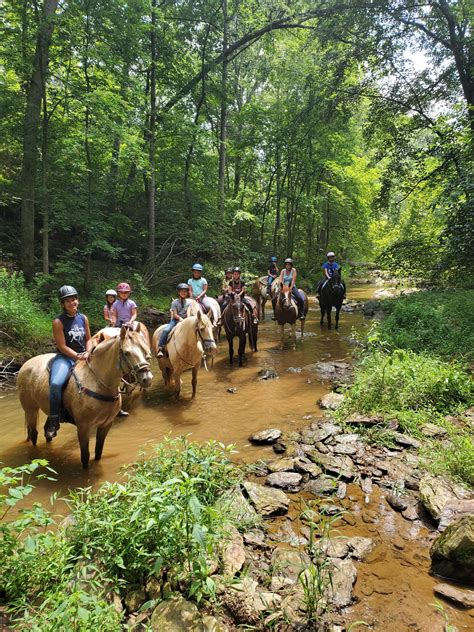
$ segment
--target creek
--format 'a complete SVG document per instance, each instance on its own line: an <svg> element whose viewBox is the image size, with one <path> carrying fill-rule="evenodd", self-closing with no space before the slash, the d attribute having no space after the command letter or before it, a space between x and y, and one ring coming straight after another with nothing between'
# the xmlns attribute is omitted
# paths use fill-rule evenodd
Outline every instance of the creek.
<svg viewBox="0 0 474 632"><path fill-rule="evenodd" d="M103 458L99 463L92 462L88 471L81 470L79 451L74 426L63 424L56 440L46 445L41 431L37 448L24 441L24 418L16 393L0 393L0 430L1 436L0 461L9 466L17 466L36 458L45 458L58 474L56 481L40 481L28 500L47 504L52 493L63 496L72 488L94 486L105 480L117 480L123 465L132 462L167 435L175 436L185 434L200 442L212 439L236 446L236 461L253 462L259 459L269 460L277 457L271 447L254 446L248 440L249 435L269 427L277 427L283 431L296 430L305 426L304 415L319 415L317 401L331 388L314 373L287 371L291 367L301 367L319 361L352 360L351 331L365 332L370 325L360 311L342 312L339 331L321 329L315 299L311 298L304 339L293 352L289 339L284 350L279 350L279 329L272 320L267 306L267 318L259 327L259 351L253 354L247 350L247 360L242 368L229 367L226 341L224 335L213 368L199 373L197 398L191 401L190 372L183 375L182 401L177 402L165 388L155 361L152 368L154 375L153 385L136 403L129 417L117 419L106 440ZM375 630L415 630L435 632L443 630L443 618L434 608L433 586L439 580L429 575L429 547L433 539L432 530L420 521L408 522L388 506L380 489L376 487L367 505L358 485L349 485L346 505L354 518L351 525L345 524L338 528L339 534L367 536L375 540L376 546L366 561L357 564L359 574L354 593L357 603L344 611L344 623L364 619ZM443 602L449 621L461 630L474 629L474 617ZM349 293L349 298L358 301L372 299L374 286L354 286ZM260 382L257 377L260 370L272 367L280 377ZM289 519L297 522L295 502ZM55 509L63 513L64 506L57 503Z"/></svg>

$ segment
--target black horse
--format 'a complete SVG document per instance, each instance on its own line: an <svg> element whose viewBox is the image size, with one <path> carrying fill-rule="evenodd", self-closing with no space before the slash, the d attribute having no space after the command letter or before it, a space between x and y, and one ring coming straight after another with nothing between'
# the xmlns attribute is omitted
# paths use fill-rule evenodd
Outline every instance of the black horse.
<svg viewBox="0 0 474 632"><path fill-rule="evenodd" d="M243 302L240 295L232 293L229 302L223 311L221 319L225 330L229 348L229 355L230 363L232 366L234 354L233 337L239 337L238 360L238 367L242 366L245 351L247 334L249 337L249 342L252 349L256 352L257 348L258 325L252 323L252 315Z"/></svg>
<svg viewBox="0 0 474 632"><path fill-rule="evenodd" d="M331 313L333 305L336 309L336 320L335 329L338 330L339 316L343 301L345 292L345 287L341 278L340 270L336 270L331 278L324 283L321 288L319 294L319 298L321 313L321 317L320 324L323 325L324 316L325 312L327 315L328 329L331 329Z"/></svg>

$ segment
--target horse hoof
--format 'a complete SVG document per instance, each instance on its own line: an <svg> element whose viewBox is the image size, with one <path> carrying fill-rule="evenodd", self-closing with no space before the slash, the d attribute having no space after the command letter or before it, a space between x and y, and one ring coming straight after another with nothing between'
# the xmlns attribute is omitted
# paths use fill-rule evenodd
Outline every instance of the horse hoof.
<svg viewBox="0 0 474 632"><path fill-rule="evenodd" d="M51 436L46 436L46 442L49 443L52 441L53 437ZM32 445L36 445L35 443Z"/></svg>

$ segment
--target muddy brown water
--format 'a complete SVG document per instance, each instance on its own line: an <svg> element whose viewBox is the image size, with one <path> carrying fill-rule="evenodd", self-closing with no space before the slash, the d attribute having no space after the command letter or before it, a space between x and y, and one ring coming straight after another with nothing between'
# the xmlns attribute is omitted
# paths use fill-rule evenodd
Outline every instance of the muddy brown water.
<svg viewBox="0 0 474 632"><path fill-rule="evenodd" d="M98 463L92 462L88 471L81 470L79 450L74 427L63 424L57 438L49 445L41 437L36 448L25 442L23 414L16 393L0 393L0 461L9 466L21 465L34 458L46 458L57 473L57 481L40 481L28 500L48 503L51 494L66 495L69 489L96 485L105 480L119 479L122 466L133 461L167 435L176 436L185 434L200 442L212 439L235 446L237 460L244 462L275 458L271 447L255 447L247 439L254 432L272 426L285 430L298 429L304 425L303 416L318 413L317 400L329 390L315 373L291 373L288 367L299 367L321 360L350 360L354 348L350 341L352 330L364 331L371 325L359 312L341 313L340 331L321 329L315 299L311 298L305 330L308 334L293 352L288 339L284 351L279 350L279 329L270 319L270 311L267 307L267 319L259 327L259 351L254 354L248 351L243 368L229 367L226 338L221 341L213 368L207 373L202 369L199 374L197 398L191 401L190 372L183 375L183 399L177 403L164 386L157 365L153 366L154 384L137 402L128 418L117 419L106 440L103 459ZM419 522L409 523L387 505L380 490L375 489L370 506L366 506L357 486L351 485L348 492L356 524L339 529L342 535L362 535L375 538L378 544L367 563L357 563L359 574L355 589L356 604L345 612L345 622L363 620L370 624L370 629L394 631L413 630L435 632L443 630L443 617L433 609L434 598L433 587L437 580L429 575L429 546L432 539L428 529ZM461 630L474 630L474 617L443 603L448 619ZM360 286L350 289L349 299L367 300L373 297L373 287ZM257 372L270 366L277 370L280 379L257 382ZM367 509L377 512L377 520L366 523ZM66 507L56 504L55 509L63 513ZM227 392L230 387L236 387L236 393Z"/></svg>

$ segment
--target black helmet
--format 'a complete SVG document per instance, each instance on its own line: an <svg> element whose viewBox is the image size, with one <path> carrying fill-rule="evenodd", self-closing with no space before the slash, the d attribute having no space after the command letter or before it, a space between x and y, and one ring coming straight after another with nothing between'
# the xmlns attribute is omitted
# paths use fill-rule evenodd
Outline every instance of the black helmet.
<svg viewBox="0 0 474 632"><path fill-rule="evenodd" d="M72 286L67 285L63 285L58 292L60 302L69 297L74 297L72 296L78 297L78 293L76 289Z"/></svg>
<svg viewBox="0 0 474 632"><path fill-rule="evenodd" d="M185 283L179 283L177 286L177 291L184 290L184 289L187 290L189 289L189 286Z"/></svg>
<svg viewBox="0 0 474 632"><path fill-rule="evenodd" d="M233 270L233 272L237 272L241 273L241 268L237 266L238 267L234 267Z"/></svg>
<svg viewBox="0 0 474 632"><path fill-rule="evenodd" d="M294 264L293 259L291 258L286 258L284 262L285 264L288 263L292 265Z"/></svg>

